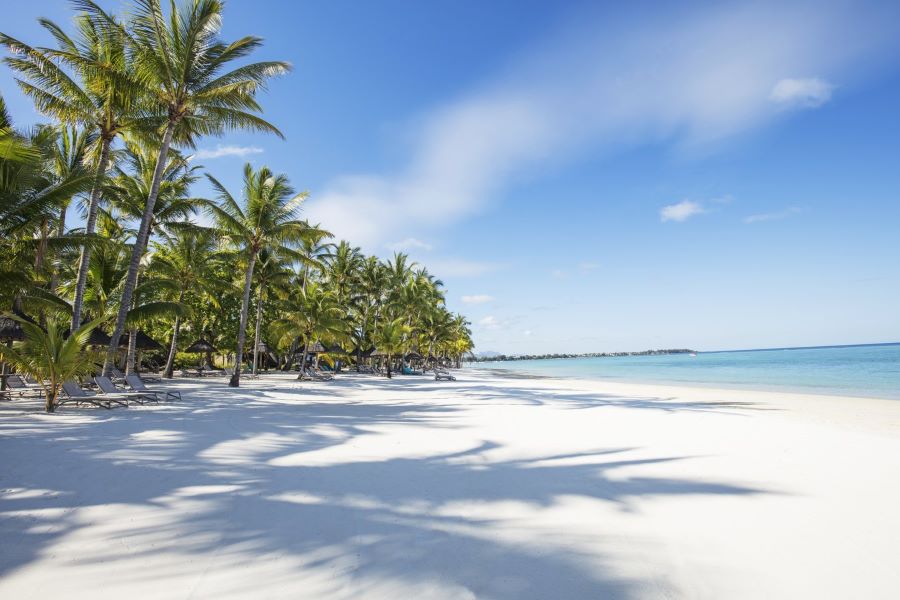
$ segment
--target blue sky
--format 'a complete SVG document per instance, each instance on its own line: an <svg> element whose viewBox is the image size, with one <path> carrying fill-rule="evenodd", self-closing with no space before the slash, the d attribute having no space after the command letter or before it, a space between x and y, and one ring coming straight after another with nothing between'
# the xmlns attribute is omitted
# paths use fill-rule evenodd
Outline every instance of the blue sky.
<svg viewBox="0 0 900 600"><path fill-rule="evenodd" d="M258 58L289 59L295 72L275 82L262 98L266 116L283 130L288 139L242 134L201 141L197 160L222 181L236 189L244 160L271 166L311 193L306 216L382 257L403 248L446 282L449 306L471 317L478 350L525 352L637 350L654 347L713 349L900 341L900 118L899 9L889 3L697 4L636 3L623 12L619 3L475 2L275 2L230 1L223 26L227 38L249 33L267 38ZM66 2L48 1L4 6L3 32L37 43L49 43L34 20L43 15L64 23L72 14ZM0 66L0 87L18 124L25 125L39 118Z"/></svg>

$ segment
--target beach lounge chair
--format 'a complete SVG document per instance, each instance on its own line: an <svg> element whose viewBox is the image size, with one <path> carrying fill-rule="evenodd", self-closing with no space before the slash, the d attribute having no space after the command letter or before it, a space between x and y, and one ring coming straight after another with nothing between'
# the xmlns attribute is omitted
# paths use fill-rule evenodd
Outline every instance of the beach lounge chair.
<svg viewBox="0 0 900 600"><path fill-rule="evenodd" d="M19 397L31 396L38 397L42 397L44 392L43 387L38 384L32 385L28 384L20 375L9 375L7 378L7 384L10 400L13 392L19 395Z"/></svg>
<svg viewBox="0 0 900 600"><path fill-rule="evenodd" d="M307 368L303 373L303 379L307 379L313 381L331 381L335 378L332 375L324 373L316 369L312 368Z"/></svg>
<svg viewBox="0 0 900 600"><path fill-rule="evenodd" d="M153 390L147 387L142 379L137 375L130 375L126 377L126 382L134 391L158 394L164 394L165 399L182 400L181 395L179 391L167 390L163 389L157 390Z"/></svg>
<svg viewBox="0 0 900 600"><path fill-rule="evenodd" d="M63 383L63 391L66 395L68 399L58 402L60 406L71 402L77 405L85 403L108 409L112 409L114 405L128 408L128 398L123 395L104 394L102 396L82 389L75 381L68 381Z"/></svg>
<svg viewBox="0 0 900 600"><path fill-rule="evenodd" d="M439 367L435 367L434 374L435 372L435 381L445 380L450 381L454 381L457 379L450 372L443 368Z"/></svg>
<svg viewBox="0 0 900 600"><path fill-rule="evenodd" d="M149 401L158 402L159 398L155 392L150 392L128 391L119 388L114 384L110 378L103 376L95 376L94 381L104 395L108 394L124 396L144 405L144 401Z"/></svg>

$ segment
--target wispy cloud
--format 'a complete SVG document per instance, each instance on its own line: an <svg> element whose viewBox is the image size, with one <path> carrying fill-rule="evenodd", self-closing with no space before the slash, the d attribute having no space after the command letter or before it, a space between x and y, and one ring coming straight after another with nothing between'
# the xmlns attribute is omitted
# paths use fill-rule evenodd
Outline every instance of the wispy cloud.
<svg viewBox="0 0 900 600"><path fill-rule="evenodd" d="M488 315L478 321L477 324L481 328L493 330L500 328L500 323L496 317L492 315Z"/></svg>
<svg viewBox="0 0 900 600"><path fill-rule="evenodd" d="M786 107L815 108L829 101L835 86L820 78L790 79L780 79L774 86L770 94L770 99L777 104Z"/></svg>
<svg viewBox="0 0 900 600"><path fill-rule="evenodd" d="M494 263L483 262L452 258L450 259L436 259L428 261L428 267L430 271L442 277L477 277L492 273L502 268L502 266Z"/></svg>
<svg viewBox="0 0 900 600"><path fill-rule="evenodd" d="M410 237L400 241L388 244L386 246L389 250L396 251L408 251L417 249L422 250L429 251L433 249L433 246L416 238Z"/></svg>
<svg viewBox="0 0 900 600"><path fill-rule="evenodd" d="M743 220L745 224L753 224L762 222L782 220L802 212L801 208L795 207L790 207L783 210L773 212L756 214L747 216Z"/></svg>
<svg viewBox="0 0 900 600"><path fill-rule="evenodd" d="M815 73L823 82L840 80L846 72L862 79L873 57L895 56L892 29L897 6L870 4L864 10L852 3L758 3L745 5L696 6L683 3L641 21L618 22L608 15L577 15L572 26L562 28L485 85L457 95L455 100L410 119L410 155L406 165L392 173L348 174L335 178L308 205L308 216L344 237L372 247L424 231L445 227L481 211L506 188L524 176L535 177L544 169L586 154L611 153L640 144L664 144L680 147L706 146L758 126L783 113L783 101L822 102L823 91L808 83L780 83L797 73Z"/></svg>
<svg viewBox="0 0 900 600"><path fill-rule="evenodd" d="M482 294L480 295L466 295L461 297L461 301L465 304L484 304L493 301L494 297L487 295Z"/></svg>
<svg viewBox="0 0 900 600"><path fill-rule="evenodd" d="M579 269L583 272L587 272L595 270L601 267L598 263L591 262L586 261L579 264Z"/></svg>
<svg viewBox="0 0 900 600"><path fill-rule="evenodd" d="M696 215L706 212L702 205L698 202L688 200L684 200L675 204L665 206L660 209L660 218L662 222L672 221L679 222L683 222Z"/></svg>
<svg viewBox="0 0 900 600"><path fill-rule="evenodd" d="M198 159L214 159L229 156L237 156L241 157L249 155L263 153L263 149L252 146L238 146L232 145L224 146L220 145L213 149L202 149L197 151L193 156Z"/></svg>

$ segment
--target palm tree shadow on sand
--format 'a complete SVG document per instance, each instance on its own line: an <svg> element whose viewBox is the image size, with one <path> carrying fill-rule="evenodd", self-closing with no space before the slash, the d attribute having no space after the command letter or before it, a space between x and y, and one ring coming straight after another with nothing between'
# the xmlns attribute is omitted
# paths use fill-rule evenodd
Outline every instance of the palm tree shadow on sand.
<svg viewBox="0 0 900 600"><path fill-rule="evenodd" d="M577 453L500 460L489 458L504 446L489 439L460 451L360 462L356 459L312 461L313 453L341 451L379 428L429 427L440 430L458 427L453 418L461 408L413 403L287 403L270 400L265 391L242 390L247 400L217 399L216 390L196 391L187 406L89 415L72 423L32 421L28 427L0 411L3 453L9 464L1 486L7 490L0 498L0 532L5 540L17 540L0 550L0 576L21 569L88 527L76 509L107 505L122 543L93 547L76 555L53 558L74 565L105 565L106 583L134 586L165 578L169 574L148 558L163 552L213 562L215 570L238 574L258 561L288 561L290 566L263 583L249 576L230 588L230 597L248 597L264 586L297 586L310 572L329 573L327 597L346 598L382 594L393 585L398 590L419 590L434 597L483 597L509 599L629 597L652 582L626 577L606 562L601 538L573 532L566 540L536 540L510 534L524 523L459 508L512 502L537 512L557 506L562 498L577 498L630 510L640 498L720 495L743 496L773 492L717 482L682 478L610 477L611 469L689 459L682 457L627 458L632 448L602 448ZM29 456L29 464L52 464L58 455L74 455L75 469L16 467L19 458ZM116 564L144 560L145 567L117 569ZM149 511L150 518L128 520L133 511ZM128 573L141 572L138 582Z"/></svg>

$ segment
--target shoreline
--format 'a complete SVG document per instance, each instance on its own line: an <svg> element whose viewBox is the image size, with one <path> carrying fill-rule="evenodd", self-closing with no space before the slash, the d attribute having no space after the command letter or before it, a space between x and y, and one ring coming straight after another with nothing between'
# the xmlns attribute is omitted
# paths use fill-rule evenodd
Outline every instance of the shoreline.
<svg viewBox="0 0 900 600"><path fill-rule="evenodd" d="M732 384L725 382L680 381L664 380L643 380L612 377L602 377L587 375L561 374L545 374L505 367L481 367L466 363L464 367L476 371L495 372L505 377L536 379L558 379L566 381L587 381L602 384L613 384L694 389L705 389L732 392L752 392L795 395L864 400L875 400L893 402L900 402L900 392L895 396L877 395L875 391L870 395L858 393L849 393L824 387L818 388L799 386L782 386L776 385L755 387L751 384ZM565 359L546 359L550 360L567 360Z"/></svg>
<svg viewBox="0 0 900 600"><path fill-rule="evenodd" d="M292 375L267 375L231 389L225 381L175 380L184 402L113 410L64 408L54 416L41 413L39 402L0 403L0 452L7 459L0 473L0 536L12 542L0 547L0 596L89 598L148 597L177 600L191 597L354 598L385 600L401 597L447 600L489 598L493 600L698 598L702 600L817 597L893 598L900 583L895 557L900 551L900 483L888 475L900 471L900 402L870 399L559 379L502 378L481 369L462 369L453 383L408 375L389 379L345 373L330 383L297 382Z"/></svg>

